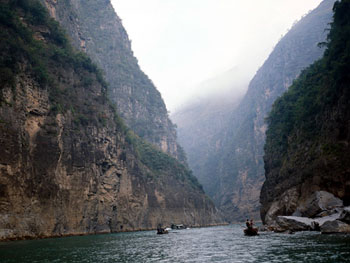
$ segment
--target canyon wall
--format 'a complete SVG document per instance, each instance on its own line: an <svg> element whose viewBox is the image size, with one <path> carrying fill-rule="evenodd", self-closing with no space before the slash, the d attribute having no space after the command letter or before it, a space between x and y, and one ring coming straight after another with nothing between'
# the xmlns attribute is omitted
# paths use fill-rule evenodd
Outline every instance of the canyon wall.
<svg viewBox="0 0 350 263"><path fill-rule="evenodd" d="M350 0L342 0L334 5L334 18L329 33L323 58L306 68L285 94L278 99L274 104L267 120L268 126L264 160L265 164L266 180L263 185L260 198L262 206L261 211L262 220L267 224L272 224L278 215L316 216L312 211L304 209L316 194L328 192L340 199L344 206L350 205L350 167L349 159L350 149L349 145L350 137L350 94L349 89L350 55L349 51L350 39Z"/></svg>
<svg viewBox="0 0 350 263"><path fill-rule="evenodd" d="M125 125L108 96L108 88L100 69L83 53L75 51L57 22L50 18L45 8L35 0L17 1L2 1L0 3L0 34L2 40L0 44L0 69L1 73L0 108L0 240L31 238L114 232L155 228L159 222L167 226L173 223L181 223L195 226L216 224L222 222L214 205L204 193L197 180L185 166L169 155L160 151L151 144L143 140Z"/></svg>
<svg viewBox="0 0 350 263"><path fill-rule="evenodd" d="M126 123L136 134L157 146L161 150L174 156L185 164L186 158L181 147L176 142L176 131L175 127L168 116L167 110L161 95L147 75L142 72L134 55L131 48L131 42L122 24L122 22L114 10L112 5L109 0L73 0L69 1L59 0L41 0L47 7L52 17L57 20L66 31L71 39L74 46L89 55L93 61L103 70L106 80L109 85L108 92L108 96L116 105L119 113Z"/></svg>

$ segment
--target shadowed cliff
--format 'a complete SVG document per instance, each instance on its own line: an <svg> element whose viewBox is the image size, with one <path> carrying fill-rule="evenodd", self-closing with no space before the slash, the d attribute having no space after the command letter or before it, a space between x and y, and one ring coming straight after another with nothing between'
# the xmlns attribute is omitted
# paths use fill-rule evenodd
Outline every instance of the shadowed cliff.
<svg viewBox="0 0 350 263"><path fill-rule="evenodd" d="M188 169L174 158L160 151L133 133L124 123L117 113L114 105L107 96L108 86L100 70L84 53L78 52L72 47L65 34L56 21L51 19L45 8L37 1L33 0L0 1L0 70L1 74L0 113L0 240L114 232L154 228L159 224L183 223L189 225L208 225L220 222L216 209L213 204L205 195L201 187Z"/></svg>
<svg viewBox="0 0 350 263"><path fill-rule="evenodd" d="M274 103L267 120L268 126L264 157L266 176L260 198L262 204L261 211L262 220L269 225L278 215L292 215L300 205L313 195L317 191L326 191L341 199L346 207L350 204L350 165L349 161L350 151L349 143L350 139L350 94L349 90L350 80L350 0L344 0L335 3L333 20L326 43L323 43L327 48L322 58L303 71L287 92Z"/></svg>

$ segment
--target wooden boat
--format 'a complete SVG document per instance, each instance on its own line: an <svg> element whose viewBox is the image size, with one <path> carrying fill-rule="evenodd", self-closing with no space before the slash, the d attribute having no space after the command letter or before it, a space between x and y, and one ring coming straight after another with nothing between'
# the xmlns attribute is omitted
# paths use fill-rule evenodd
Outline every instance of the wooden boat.
<svg viewBox="0 0 350 263"><path fill-rule="evenodd" d="M247 236L254 236L259 235L258 232L258 228L248 228L244 229L244 234Z"/></svg>
<svg viewBox="0 0 350 263"><path fill-rule="evenodd" d="M157 230L157 234L168 234L168 230L165 228L161 227L161 225L158 225Z"/></svg>
<svg viewBox="0 0 350 263"><path fill-rule="evenodd" d="M163 228L159 228L161 229L157 229L157 234L168 234L169 233L168 230L167 230Z"/></svg>

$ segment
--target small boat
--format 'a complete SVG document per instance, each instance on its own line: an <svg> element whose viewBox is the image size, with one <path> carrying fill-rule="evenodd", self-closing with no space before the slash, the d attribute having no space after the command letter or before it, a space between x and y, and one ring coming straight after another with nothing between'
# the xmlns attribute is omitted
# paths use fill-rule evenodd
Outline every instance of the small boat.
<svg viewBox="0 0 350 263"><path fill-rule="evenodd" d="M175 229L179 230L183 229L187 229L187 226L182 224L177 225L173 224L171 225L171 229Z"/></svg>
<svg viewBox="0 0 350 263"><path fill-rule="evenodd" d="M162 224L158 224L157 229L157 234L168 234L168 230L167 229L162 227Z"/></svg>
<svg viewBox="0 0 350 263"><path fill-rule="evenodd" d="M157 234L168 234L169 233L167 229L162 228L158 228L157 230Z"/></svg>
<svg viewBox="0 0 350 263"><path fill-rule="evenodd" d="M244 229L244 234L247 236L254 236L259 235L258 232L258 228L248 228Z"/></svg>

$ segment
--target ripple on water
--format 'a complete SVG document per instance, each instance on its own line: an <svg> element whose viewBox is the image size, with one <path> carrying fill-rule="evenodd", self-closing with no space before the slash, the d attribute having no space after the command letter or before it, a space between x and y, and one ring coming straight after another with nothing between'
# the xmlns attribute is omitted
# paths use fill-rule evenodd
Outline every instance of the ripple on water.
<svg viewBox="0 0 350 263"><path fill-rule="evenodd" d="M314 232L302 232L291 235L268 233L263 233L259 236L253 237L245 237L242 232L243 227L239 225L172 231L167 235L156 235L154 231L78 237L73 237L41 240L0 243L0 263L25 262L52 262L56 263L79 262L93 263L98 262L104 263L115 262L121 263L128 262L161 262L165 263L172 262L207 262L236 263L257 262L261 263L268 262L306 262L310 263L329 262L350 262L350 236L340 235L321 235Z"/></svg>

